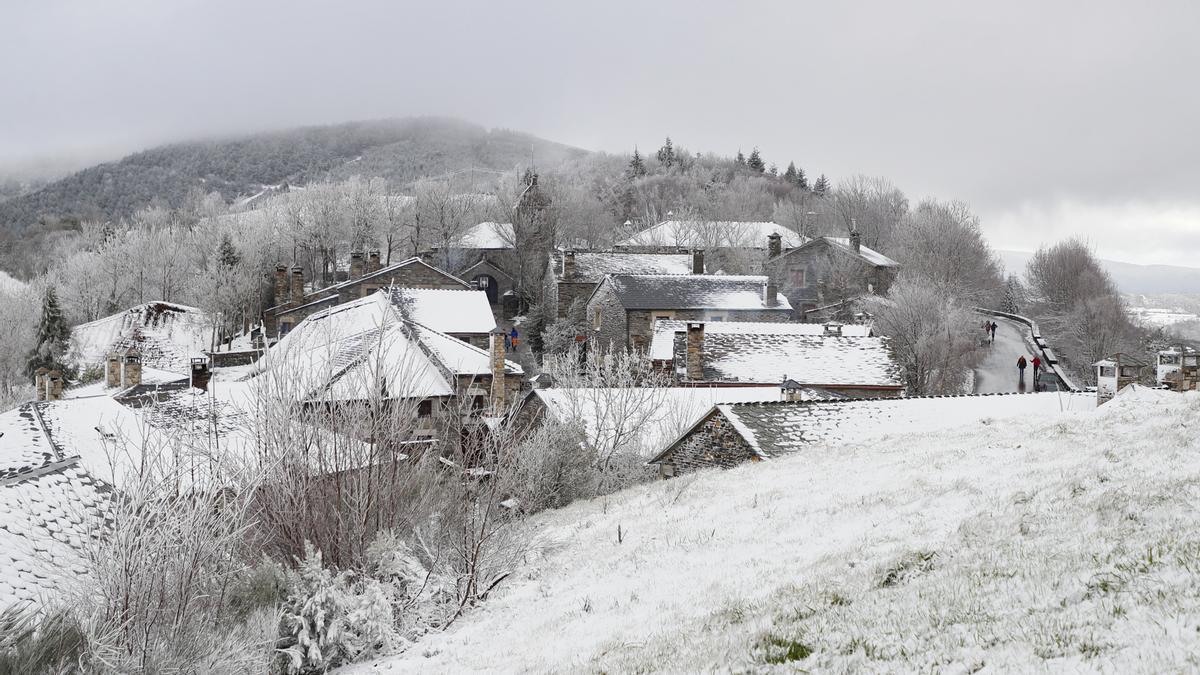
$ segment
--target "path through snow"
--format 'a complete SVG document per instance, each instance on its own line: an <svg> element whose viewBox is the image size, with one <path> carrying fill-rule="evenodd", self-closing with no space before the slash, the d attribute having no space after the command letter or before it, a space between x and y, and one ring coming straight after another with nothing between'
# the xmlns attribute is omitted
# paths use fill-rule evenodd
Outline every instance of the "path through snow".
<svg viewBox="0 0 1200 675"><path fill-rule="evenodd" d="M999 393L1032 391L1033 377L1032 364L1027 368L1024 382L1020 382L1018 378L1017 360L1022 354L1030 362L1033 357L1033 353L1026 344L1024 337L1027 330L1025 326L999 318L993 318L997 325L995 343L985 347L986 357L975 370L974 393ZM977 331L982 336L982 328Z"/></svg>

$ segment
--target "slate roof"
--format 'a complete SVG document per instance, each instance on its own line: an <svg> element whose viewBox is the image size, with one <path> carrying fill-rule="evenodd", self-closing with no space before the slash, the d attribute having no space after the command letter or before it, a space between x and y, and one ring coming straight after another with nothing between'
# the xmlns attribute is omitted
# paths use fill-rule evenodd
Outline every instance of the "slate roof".
<svg viewBox="0 0 1200 675"><path fill-rule="evenodd" d="M766 248L768 235L779 234L784 248L798 247L806 240L802 236L788 228L772 222L754 221L691 221L667 220L619 242L618 246L642 247L653 246L670 246L684 248Z"/></svg>
<svg viewBox="0 0 1200 675"><path fill-rule="evenodd" d="M621 305L626 309L653 309L778 310L790 312L791 308L787 298L780 294L775 306L766 306L765 299L767 276L682 275L613 275L606 278Z"/></svg>
<svg viewBox="0 0 1200 675"><path fill-rule="evenodd" d="M101 366L111 351L134 349L140 354L143 367L153 368L175 372L188 372L191 357L200 355L209 345L211 340L211 323L209 315L198 308L172 303L157 301L142 304L116 314L73 327L71 333L71 344L68 357L74 363L86 366Z"/></svg>
<svg viewBox="0 0 1200 675"><path fill-rule="evenodd" d="M692 273L692 254L670 254L608 252L575 252L575 274L569 278L563 276L563 266L564 252L556 251L551 255L552 267L558 280L563 282L598 283L608 274L673 274L686 275Z"/></svg>
<svg viewBox="0 0 1200 675"><path fill-rule="evenodd" d="M678 320L659 319L655 321L654 332L649 353L651 360L671 360L674 356L675 333L686 330L687 323L704 323L706 334L773 335L804 335L817 336L825 334L825 325L818 323L721 321L717 322L689 322ZM840 326L844 337L869 337L874 333L870 325L844 324Z"/></svg>
<svg viewBox="0 0 1200 675"><path fill-rule="evenodd" d="M406 288L391 288L391 300L402 312L406 318L438 331L453 334L488 334L497 327L489 304L486 292L478 290Z"/></svg>
<svg viewBox="0 0 1200 675"><path fill-rule="evenodd" d="M796 251L823 244L848 255L857 257L869 264L876 267L901 267L900 263L864 245L860 245L859 253L855 254L851 245L849 238L823 237L816 237L796 248L784 251L781 255L772 260L778 260Z"/></svg>
<svg viewBox="0 0 1200 675"><path fill-rule="evenodd" d="M471 288L468 283L446 271L429 264L417 256L386 266L355 279L348 280L304 294L304 301L301 305L284 310L280 310L281 304L267 309L282 315L302 309L307 309L317 305L335 301L340 290L378 278L386 276L401 268L412 265L420 265L428 268L459 284L465 289Z"/></svg>

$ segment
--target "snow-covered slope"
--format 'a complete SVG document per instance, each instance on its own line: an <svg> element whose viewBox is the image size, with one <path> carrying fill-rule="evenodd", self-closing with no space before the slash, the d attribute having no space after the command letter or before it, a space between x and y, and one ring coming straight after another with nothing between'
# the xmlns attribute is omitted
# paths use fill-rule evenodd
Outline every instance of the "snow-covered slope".
<svg viewBox="0 0 1200 675"><path fill-rule="evenodd" d="M107 354L114 349L136 348L141 354L143 366L179 373L189 373L191 357L200 355L210 345L211 325L208 315L198 308L166 302L149 302L98 320L77 326L72 329L72 343L70 357L78 366L103 366Z"/></svg>
<svg viewBox="0 0 1200 675"><path fill-rule="evenodd" d="M995 423L839 446L817 445L787 458L656 483L538 516L529 524L533 551L489 599L445 632L428 636L403 654L348 669L354 673L449 672L710 672L802 669L823 672L1035 672L1046 671L1181 672L1197 668L1200 639L1200 396L1142 390L1091 411L1066 412L1020 425Z"/></svg>

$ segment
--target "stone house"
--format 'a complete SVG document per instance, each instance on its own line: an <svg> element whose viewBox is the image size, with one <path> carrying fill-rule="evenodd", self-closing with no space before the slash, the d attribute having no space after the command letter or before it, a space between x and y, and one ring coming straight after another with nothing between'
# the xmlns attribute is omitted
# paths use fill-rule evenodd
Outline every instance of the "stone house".
<svg viewBox="0 0 1200 675"><path fill-rule="evenodd" d="M785 248L796 248L808 240L792 230L774 222L746 221L668 220L630 236L614 245L614 251L648 253L674 253L696 251L704 251L708 257L707 267L715 273L736 274L760 274L766 251L764 245L768 236L777 235Z"/></svg>
<svg viewBox="0 0 1200 675"><path fill-rule="evenodd" d="M782 239L773 234L767 237L767 256L762 269L778 287L780 294L786 296L794 309L794 319L801 321L811 317L815 310L861 296L887 293L900 268L900 264L888 257L861 244L859 233L853 232L849 238L819 237L807 241L795 248L786 248Z"/></svg>
<svg viewBox="0 0 1200 675"><path fill-rule="evenodd" d="M656 319L674 319L688 321L747 321L784 322L789 320L792 311L787 299L777 294L775 287L763 276L681 275L609 275L604 278L587 301L587 316L591 333L588 339L591 348L603 350L611 347L644 350L650 346Z"/></svg>
<svg viewBox="0 0 1200 675"><path fill-rule="evenodd" d="M581 251L567 250L553 252L550 257L546 277L546 304L555 317L566 318L576 302L580 303L580 309L606 275L615 274L704 274L705 263L703 250L690 253L638 253Z"/></svg>
<svg viewBox="0 0 1200 675"><path fill-rule="evenodd" d="M1030 394L995 394L878 399L854 399L799 402L717 404L649 463L658 466L661 477L672 477L698 468L729 467L749 461L763 461L800 451L812 444L836 445L861 444L897 434L942 432L981 421L1048 419L1065 411L1093 409L1096 397L1081 393L1042 392Z"/></svg>
<svg viewBox="0 0 1200 675"><path fill-rule="evenodd" d="M886 338L872 336L870 326L844 326L836 323L820 324L660 320L656 323L649 355L657 367L670 373L682 384L750 384L778 386L788 380L793 388L817 390L855 398L897 397L904 393L901 369L892 356Z"/></svg>
<svg viewBox="0 0 1200 675"><path fill-rule="evenodd" d="M361 252L352 253L349 280L306 293L303 267L293 266L290 270L283 264L276 265L274 277L274 296L276 304L264 311L264 324L266 335L273 339L284 336L306 317L334 306L369 296L380 289L394 286L414 288L470 289L470 285L461 279L431 265L417 256L385 267L380 267L380 251L371 251L364 263Z"/></svg>

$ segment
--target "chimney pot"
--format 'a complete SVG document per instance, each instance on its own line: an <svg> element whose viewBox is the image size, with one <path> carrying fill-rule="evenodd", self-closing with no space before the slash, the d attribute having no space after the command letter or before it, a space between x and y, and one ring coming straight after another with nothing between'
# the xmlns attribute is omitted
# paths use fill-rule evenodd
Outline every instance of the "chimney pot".
<svg viewBox="0 0 1200 675"><path fill-rule="evenodd" d="M492 413L498 415L503 413L505 406L506 392L505 363L506 350L505 345L506 335L504 331L497 329L491 333L491 385L490 389Z"/></svg>
<svg viewBox="0 0 1200 675"><path fill-rule="evenodd" d="M120 355L114 352L107 355L106 360L105 372L106 378L106 386L110 388L115 388L120 386L121 380L121 362Z"/></svg>
<svg viewBox="0 0 1200 675"><path fill-rule="evenodd" d="M363 276L364 266L363 253L360 251L355 251L351 253L350 263L349 280L355 280L360 278Z"/></svg>
<svg viewBox="0 0 1200 675"><path fill-rule="evenodd" d="M776 232L772 232L768 237L768 259L772 259L782 254L782 240L780 235Z"/></svg>
<svg viewBox="0 0 1200 675"><path fill-rule="evenodd" d="M39 367L35 372L36 401L46 401L47 388L46 385L48 369L44 367Z"/></svg>
<svg viewBox="0 0 1200 675"><path fill-rule="evenodd" d="M685 364L686 376L689 381L703 381L703 362L704 322L688 322L687 329Z"/></svg>
<svg viewBox="0 0 1200 675"><path fill-rule="evenodd" d="M777 286L773 281L769 281L766 287L766 305L769 307L773 307L778 305L778 290Z"/></svg>
<svg viewBox="0 0 1200 675"><path fill-rule="evenodd" d="M824 336L841 337L843 324L839 322L830 321L824 324Z"/></svg>
<svg viewBox="0 0 1200 675"><path fill-rule="evenodd" d="M563 278L572 278L576 275L575 258L575 253L572 249L564 252L563 259Z"/></svg>
<svg viewBox="0 0 1200 675"><path fill-rule="evenodd" d="M850 234L850 246L853 252L857 254L861 252L861 234L855 229Z"/></svg>
<svg viewBox="0 0 1200 675"><path fill-rule="evenodd" d="M371 250L368 255L367 272L369 273L377 271L381 268L381 252L377 249L375 250Z"/></svg>
<svg viewBox="0 0 1200 675"><path fill-rule="evenodd" d="M203 391L207 391L207 385L211 376L208 359L201 357L195 357L191 359L191 374L190 383L192 387L199 389Z"/></svg>
<svg viewBox="0 0 1200 675"><path fill-rule="evenodd" d="M274 288L274 299L275 305L280 306L287 304L289 300L288 293L288 268L286 264L280 263L275 265Z"/></svg>
<svg viewBox="0 0 1200 675"><path fill-rule="evenodd" d="M140 355L135 353L130 353L124 357L122 369L122 387L126 388L140 385L142 379Z"/></svg>
<svg viewBox="0 0 1200 675"><path fill-rule="evenodd" d="M692 269L692 273L700 275L705 273L705 268L704 249L695 249L693 252Z"/></svg>
<svg viewBox="0 0 1200 675"><path fill-rule="evenodd" d="M57 370L50 370L45 377L45 400L50 401L56 401L61 399L63 391L63 377L61 372Z"/></svg>
<svg viewBox="0 0 1200 675"><path fill-rule="evenodd" d="M297 265L292 267L291 272L291 303L295 306L303 305L304 295L304 274L302 266Z"/></svg>

